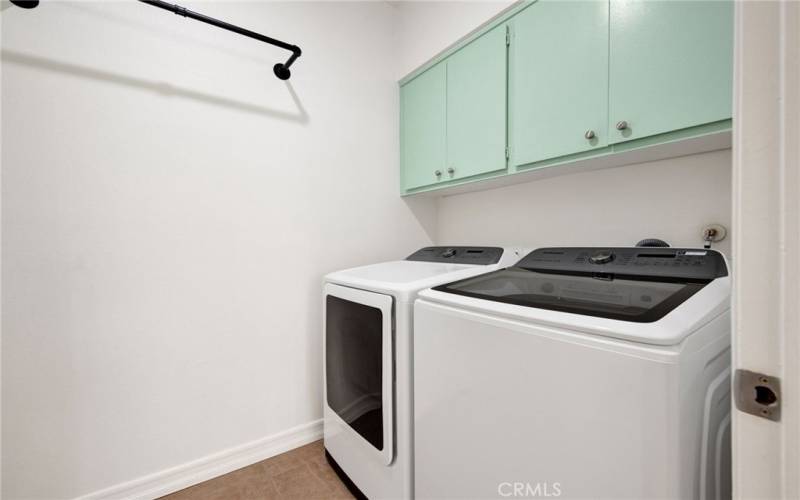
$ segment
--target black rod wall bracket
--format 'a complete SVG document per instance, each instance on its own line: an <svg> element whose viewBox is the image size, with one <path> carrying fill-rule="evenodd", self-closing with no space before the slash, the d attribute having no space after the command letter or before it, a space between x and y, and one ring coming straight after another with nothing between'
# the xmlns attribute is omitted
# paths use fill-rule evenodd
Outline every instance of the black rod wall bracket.
<svg viewBox="0 0 800 500"><path fill-rule="evenodd" d="M39 0L10 0L12 4L13 4L22 8L31 9L37 7L39 3Z"/></svg>
<svg viewBox="0 0 800 500"><path fill-rule="evenodd" d="M192 19L224 29L292 52L292 53L285 63L278 63L273 66L273 72L280 80L288 80L291 75L290 67L302 53L301 49L297 46L240 27L190 10L184 7L159 0L139 0L140 2L172 12L177 15ZM34 8L39 4L39 0L11 0L12 3L20 7L27 8Z"/></svg>

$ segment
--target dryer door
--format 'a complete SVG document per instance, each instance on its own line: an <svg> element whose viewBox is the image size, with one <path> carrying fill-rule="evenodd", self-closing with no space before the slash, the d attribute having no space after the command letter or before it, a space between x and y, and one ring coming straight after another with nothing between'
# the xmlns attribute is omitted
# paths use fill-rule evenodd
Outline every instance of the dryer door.
<svg viewBox="0 0 800 500"><path fill-rule="evenodd" d="M393 298L388 295L335 285L326 284L324 300L325 399L328 406L342 422L345 428L353 433L387 465L392 462L394 453L393 433L393 387L394 383L393 320Z"/></svg>

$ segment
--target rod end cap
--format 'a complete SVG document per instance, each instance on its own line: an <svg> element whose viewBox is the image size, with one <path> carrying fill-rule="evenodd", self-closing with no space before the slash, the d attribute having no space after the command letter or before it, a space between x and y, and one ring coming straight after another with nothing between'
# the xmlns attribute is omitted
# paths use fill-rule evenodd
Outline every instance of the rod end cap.
<svg viewBox="0 0 800 500"><path fill-rule="evenodd" d="M274 64L273 70L276 77L282 80L288 80L291 75L291 70L281 63Z"/></svg>
<svg viewBox="0 0 800 500"><path fill-rule="evenodd" d="M36 8L39 4L39 0L10 0L12 4L22 8L29 9Z"/></svg>

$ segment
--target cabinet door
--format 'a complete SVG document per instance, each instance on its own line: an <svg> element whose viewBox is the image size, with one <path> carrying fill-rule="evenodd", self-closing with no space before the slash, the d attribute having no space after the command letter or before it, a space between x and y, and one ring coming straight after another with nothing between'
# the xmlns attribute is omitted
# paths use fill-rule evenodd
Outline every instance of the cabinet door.
<svg viewBox="0 0 800 500"><path fill-rule="evenodd" d="M425 72L406 84L401 89L401 179L403 188L407 190L432 184L443 179L446 161L446 67L444 63L440 63Z"/></svg>
<svg viewBox="0 0 800 500"><path fill-rule="evenodd" d="M604 1L580 1L540 0L513 18L510 77L511 155L516 166L607 146L608 97L608 3Z"/></svg>
<svg viewBox="0 0 800 500"><path fill-rule="evenodd" d="M506 169L505 149L506 145L506 84L507 80L506 27L501 25L472 42L454 54L447 62L447 168L445 174L446 180L461 178Z"/></svg>
<svg viewBox="0 0 800 500"><path fill-rule="evenodd" d="M610 0L610 60L609 119L610 143L616 143L731 118L732 114L733 1L720 1Z"/></svg>

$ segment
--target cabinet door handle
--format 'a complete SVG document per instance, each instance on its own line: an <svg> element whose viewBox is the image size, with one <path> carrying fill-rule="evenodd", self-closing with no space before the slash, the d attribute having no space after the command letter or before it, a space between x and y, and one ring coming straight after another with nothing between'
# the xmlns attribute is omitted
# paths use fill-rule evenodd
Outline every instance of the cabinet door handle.
<svg viewBox="0 0 800 500"><path fill-rule="evenodd" d="M626 129L628 128L628 124L627 121L623 121L625 120L617 122L616 127L616 129L621 131Z"/></svg>
<svg viewBox="0 0 800 500"><path fill-rule="evenodd" d="M437 170L434 172L436 177L440 177L442 174L443 173L439 170Z"/></svg>
<svg viewBox="0 0 800 500"><path fill-rule="evenodd" d="M453 175L455 171L454 167L449 167L447 170L448 174Z"/></svg>
<svg viewBox="0 0 800 500"><path fill-rule="evenodd" d="M594 131L592 130L587 130L584 135L584 137L588 140L594 139L596 135Z"/></svg>

